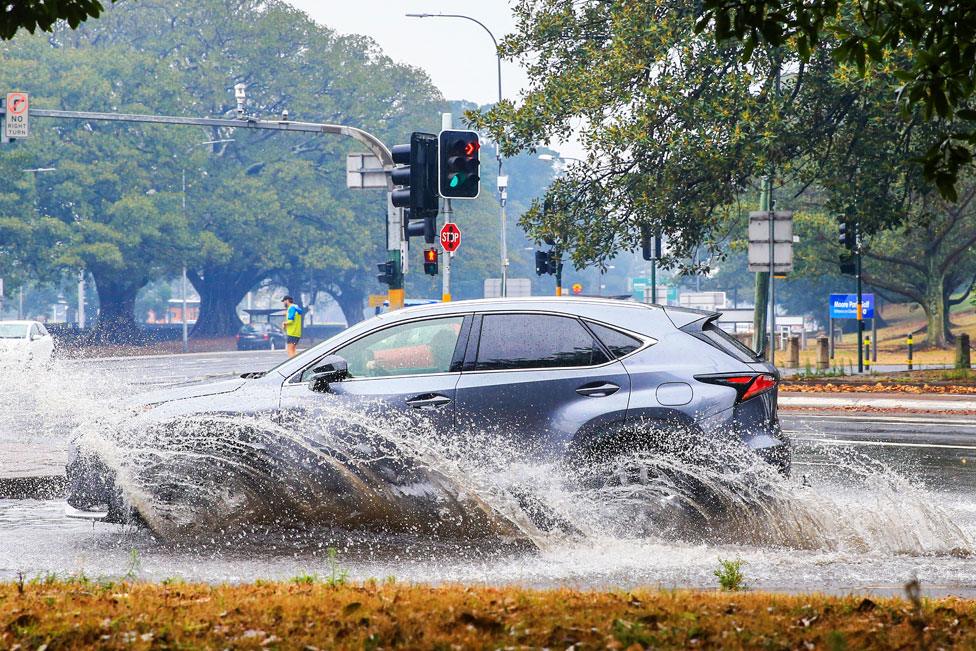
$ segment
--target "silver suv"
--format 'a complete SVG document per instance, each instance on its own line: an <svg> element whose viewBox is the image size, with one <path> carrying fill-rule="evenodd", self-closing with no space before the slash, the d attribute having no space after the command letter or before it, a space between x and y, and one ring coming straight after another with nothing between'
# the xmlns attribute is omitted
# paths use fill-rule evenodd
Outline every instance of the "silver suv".
<svg viewBox="0 0 976 651"><path fill-rule="evenodd" d="M776 405L778 375L775 368L715 325L718 314L614 300L554 298L492 299L423 305L383 314L354 326L269 371L249 374L239 379L157 393L146 398L154 407L140 417L150 422L211 414L274 414L278 422L315 422L307 416L341 405L420 415L440 432L484 432L516 441L537 456L583 463L592 457L655 444L651 433L683 431L708 440L724 439L752 450L786 473L790 464L789 445L779 429ZM126 516L106 465L82 452L69 467L70 494L67 500L74 514L123 521Z"/></svg>

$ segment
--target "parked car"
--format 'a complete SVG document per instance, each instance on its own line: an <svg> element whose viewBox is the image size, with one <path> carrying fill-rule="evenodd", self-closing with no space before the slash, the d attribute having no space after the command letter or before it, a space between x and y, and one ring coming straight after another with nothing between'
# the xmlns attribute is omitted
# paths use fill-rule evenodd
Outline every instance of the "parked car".
<svg viewBox="0 0 976 651"><path fill-rule="evenodd" d="M28 365L33 365L39 363L48 363L51 359L54 349L54 341L42 323L35 321L16 320L18 321L0 321L0 361L11 362Z"/></svg>
<svg viewBox="0 0 976 651"><path fill-rule="evenodd" d="M642 433L683 429L702 440L724 439L755 453L785 473L790 469L790 448L780 429L777 413L777 370L715 325L719 314L604 299L549 298L493 299L431 304L384 313L354 326L266 372L246 374L239 379L157 393L145 399L151 406L126 424L130 427L150 427L188 417L199 423L224 414L273 415L273 423L290 423L315 445L314 413L328 414L338 404L353 409L379 405L386 414L421 413L441 432L476 430L515 441L526 450L558 462L585 463L598 454L626 453L634 447L654 444ZM70 487L67 503L73 515L124 521L129 515L106 464L85 451L77 452L67 470ZM217 423L199 436L223 437L227 428ZM250 446L268 455L269 445Z"/></svg>
<svg viewBox="0 0 976 651"><path fill-rule="evenodd" d="M279 350L284 349L286 340L282 329L271 323L262 322L243 325L236 336L237 350Z"/></svg>

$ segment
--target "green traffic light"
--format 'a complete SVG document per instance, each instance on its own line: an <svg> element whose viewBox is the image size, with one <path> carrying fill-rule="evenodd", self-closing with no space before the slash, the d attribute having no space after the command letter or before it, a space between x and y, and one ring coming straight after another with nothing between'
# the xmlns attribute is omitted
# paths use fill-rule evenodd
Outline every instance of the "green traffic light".
<svg viewBox="0 0 976 651"><path fill-rule="evenodd" d="M459 174L455 174L451 179L449 184L451 188L455 188L459 185L461 181L460 180L461 175Z"/></svg>

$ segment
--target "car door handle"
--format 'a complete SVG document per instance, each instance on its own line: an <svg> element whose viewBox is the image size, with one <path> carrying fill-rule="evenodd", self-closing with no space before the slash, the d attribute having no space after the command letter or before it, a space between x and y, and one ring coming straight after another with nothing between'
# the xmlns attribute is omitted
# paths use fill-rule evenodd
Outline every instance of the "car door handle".
<svg viewBox="0 0 976 651"><path fill-rule="evenodd" d="M406 400L406 404L414 408L420 409L431 408L436 408L447 404L451 402L451 398L438 394L423 394Z"/></svg>
<svg viewBox="0 0 976 651"><path fill-rule="evenodd" d="M581 395L591 397L604 397L609 396L617 392L620 387L616 384L605 382L607 383L593 383L582 386L576 389L576 392Z"/></svg>

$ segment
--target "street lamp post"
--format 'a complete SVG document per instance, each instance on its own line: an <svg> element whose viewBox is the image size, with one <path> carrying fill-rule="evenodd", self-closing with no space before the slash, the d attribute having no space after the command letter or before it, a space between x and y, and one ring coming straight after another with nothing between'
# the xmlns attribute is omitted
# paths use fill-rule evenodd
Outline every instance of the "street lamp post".
<svg viewBox="0 0 976 651"><path fill-rule="evenodd" d="M181 276L181 311L182 333L182 353L188 353L188 331L187 308L187 266L185 260L182 265ZM231 142L236 139L224 139L210 140L192 144L185 151L181 167L181 193L182 215L185 223L186 219L186 178L185 174L186 168L185 162L186 156L193 148L200 146Z"/></svg>
<svg viewBox="0 0 976 651"><path fill-rule="evenodd" d="M507 223L506 208L507 188L504 180L502 159L500 151L500 144L496 142L496 157L498 164L498 186L500 209L500 247L501 269L501 296L507 296L507 279L509 262L507 254ZM464 19L475 23L488 33L494 45L497 63L497 83L498 103L502 101L502 90L501 57L498 51L498 43L496 38L489 28L477 19L466 15L455 14L407 13L406 17L419 18L449 18Z"/></svg>

